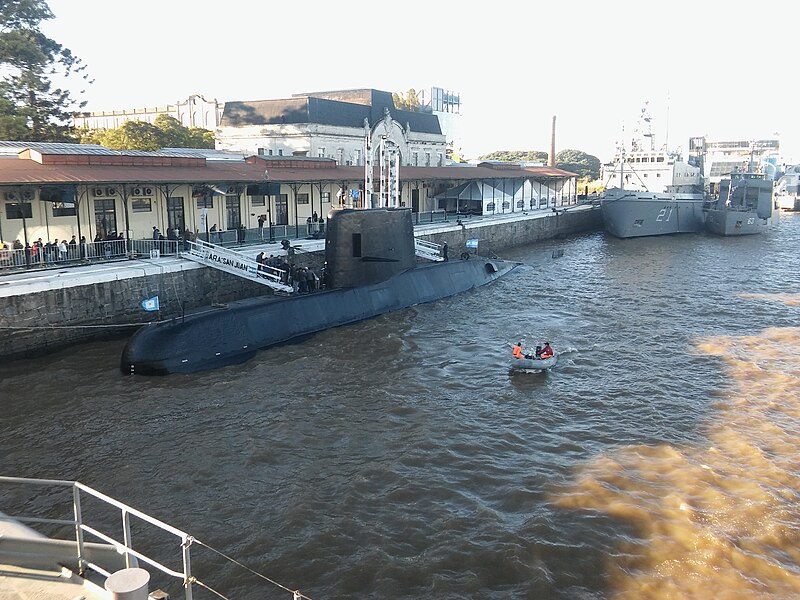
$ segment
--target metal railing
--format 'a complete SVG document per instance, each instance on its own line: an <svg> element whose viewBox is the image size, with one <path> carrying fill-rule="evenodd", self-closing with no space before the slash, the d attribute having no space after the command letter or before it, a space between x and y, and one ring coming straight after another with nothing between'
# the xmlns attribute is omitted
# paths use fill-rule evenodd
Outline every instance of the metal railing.
<svg viewBox="0 0 800 600"><path fill-rule="evenodd" d="M118 553L124 555L126 566L131 567L133 558L143 561L167 575L180 579L184 587L186 600L192 600L192 585L195 581L192 576L190 548L194 539L186 533L76 481L20 478L0 476L0 483L71 488L74 520L53 519L8 515L20 522L33 522L72 526L75 532L76 556L79 572L83 575L89 568L107 577L112 574L101 566L87 560L86 544L83 534L89 534L113 546ZM134 550L131 529L131 517L135 517L160 529L178 538L183 567L183 571L176 571ZM81 506L81 493L84 493L120 510L122 522L122 542L87 524Z"/></svg>
<svg viewBox="0 0 800 600"><path fill-rule="evenodd" d="M415 238L415 254L420 257L435 261L440 261L444 260L442 252L442 245L427 241L419 238Z"/></svg>
<svg viewBox="0 0 800 600"><path fill-rule="evenodd" d="M177 240L131 240L118 239L69 245L61 248L57 246L48 246L17 249L0 247L0 272L15 270L47 268L58 268L66 266L75 266L94 262L118 260L130 258L145 258L159 256L176 255L184 242ZM157 255L152 251L158 251Z"/></svg>
<svg viewBox="0 0 800 600"><path fill-rule="evenodd" d="M261 263L239 252L224 247L199 240L195 242L187 242L188 248L181 256L202 264L263 284L280 291L290 293L294 290L288 280L288 274L285 270L269 265Z"/></svg>
<svg viewBox="0 0 800 600"><path fill-rule="evenodd" d="M415 225L430 224L440 222L448 222L448 212L444 209L437 209L431 211L415 213L412 213L413 223Z"/></svg>

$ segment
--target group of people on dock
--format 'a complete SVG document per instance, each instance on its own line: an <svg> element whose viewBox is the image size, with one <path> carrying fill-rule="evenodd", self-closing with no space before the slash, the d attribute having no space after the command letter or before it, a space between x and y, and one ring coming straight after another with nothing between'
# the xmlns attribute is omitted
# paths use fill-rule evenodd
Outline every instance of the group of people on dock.
<svg viewBox="0 0 800 600"><path fill-rule="evenodd" d="M256 256L256 261L259 265L258 270L266 276L267 268L276 269L276 273L280 273L281 283L292 286L295 293L306 294L330 288L329 276L327 266L323 266L319 274L309 267L289 264L283 256L268 255L264 250Z"/></svg>
<svg viewBox="0 0 800 600"><path fill-rule="evenodd" d="M14 241L11 247L6 243L0 244L0 266L30 266L46 265L65 262L72 260L90 258L94 252L88 249L85 236L81 237L79 242L74 234L69 242L65 239L43 242L41 237L32 243L23 243L18 239ZM118 240L115 235L114 241Z"/></svg>
<svg viewBox="0 0 800 600"><path fill-rule="evenodd" d="M324 238L325 234L325 227L324 218L318 216L317 212L315 210L312 215L306 219L307 229L307 235L315 239Z"/></svg>

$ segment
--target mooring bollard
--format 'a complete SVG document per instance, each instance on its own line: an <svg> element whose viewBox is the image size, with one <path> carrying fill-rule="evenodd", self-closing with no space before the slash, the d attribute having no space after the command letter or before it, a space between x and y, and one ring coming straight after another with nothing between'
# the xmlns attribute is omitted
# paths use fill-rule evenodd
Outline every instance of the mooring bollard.
<svg viewBox="0 0 800 600"><path fill-rule="evenodd" d="M105 589L111 593L114 600L148 600L148 586L150 578L150 574L145 570L140 568L126 568L114 573L107 578L105 584Z"/></svg>

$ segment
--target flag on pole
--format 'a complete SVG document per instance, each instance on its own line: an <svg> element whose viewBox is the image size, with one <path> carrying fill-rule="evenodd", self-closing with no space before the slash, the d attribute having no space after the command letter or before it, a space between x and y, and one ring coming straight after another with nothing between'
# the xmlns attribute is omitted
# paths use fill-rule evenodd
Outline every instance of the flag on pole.
<svg viewBox="0 0 800 600"><path fill-rule="evenodd" d="M160 309L159 302L159 296L155 296L144 300L140 303L144 311L157 311Z"/></svg>

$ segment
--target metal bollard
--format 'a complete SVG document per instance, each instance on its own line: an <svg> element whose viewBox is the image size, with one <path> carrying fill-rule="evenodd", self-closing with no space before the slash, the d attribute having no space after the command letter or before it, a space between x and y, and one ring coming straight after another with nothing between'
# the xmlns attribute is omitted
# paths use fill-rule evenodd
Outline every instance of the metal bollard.
<svg viewBox="0 0 800 600"><path fill-rule="evenodd" d="M148 600L148 586L150 578L150 574L145 570L140 568L126 568L114 573L106 579L105 585L105 589L110 592L114 600Z"/></svg>

